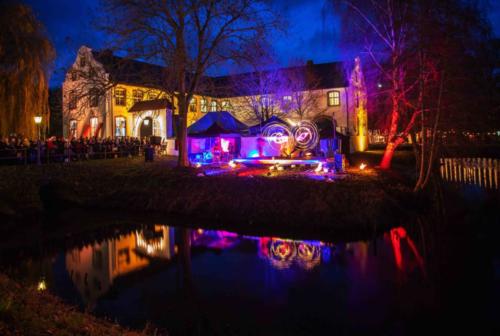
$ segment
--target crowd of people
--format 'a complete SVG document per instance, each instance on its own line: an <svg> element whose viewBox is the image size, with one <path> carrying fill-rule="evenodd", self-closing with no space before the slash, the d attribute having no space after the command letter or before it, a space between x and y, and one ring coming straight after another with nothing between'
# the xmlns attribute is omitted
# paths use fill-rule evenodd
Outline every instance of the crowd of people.
<svg viewBox="0 0 500 336"><path fill-rule="evenodd" d="M84 160L137 156L146 148L150 146L148 139L142 139L130 137L112 138L82 138L66 139L59 137L50 137L45 140L39 141L18 136L0 137L0 165L11 164L28 164L54 162L66 162Z"/></svg>

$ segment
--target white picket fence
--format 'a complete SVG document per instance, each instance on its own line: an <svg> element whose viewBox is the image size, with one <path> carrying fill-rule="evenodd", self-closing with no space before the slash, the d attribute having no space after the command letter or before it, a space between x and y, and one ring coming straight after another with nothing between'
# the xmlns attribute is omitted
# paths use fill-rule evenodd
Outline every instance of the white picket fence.
<svg viewBox="0 0 500 336"><path fill-rule="evenodd" d="M482 158L440 158L440 172L441 176L445 181L476 185L480 187L491 189L499 189L500 169L500 159Z"/></svg>

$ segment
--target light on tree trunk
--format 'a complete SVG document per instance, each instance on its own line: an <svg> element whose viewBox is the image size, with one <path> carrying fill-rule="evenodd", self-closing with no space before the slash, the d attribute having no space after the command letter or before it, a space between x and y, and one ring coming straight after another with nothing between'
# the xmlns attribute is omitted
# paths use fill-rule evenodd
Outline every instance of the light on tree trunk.
<svg viewBox="0 0 500 336"><path fill-rule="evenodd" d="M40 124L42 121L42 116L35 116L34 119L35 124Z"/></svg>

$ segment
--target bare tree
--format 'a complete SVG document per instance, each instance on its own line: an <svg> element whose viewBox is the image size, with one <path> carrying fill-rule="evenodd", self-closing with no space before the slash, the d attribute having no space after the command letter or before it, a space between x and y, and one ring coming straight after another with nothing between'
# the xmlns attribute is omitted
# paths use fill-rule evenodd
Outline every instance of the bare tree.
<svg viewBox="0 0 500 336"><path fill-rule="evenodd" d="M321 100L323 97L323 92L319 90L320 86L320 80L310 67L311 65L297 66L287 69L286 74L287 84L284 96L288 95L288 99L282 99L282 108L290 114L297 117L301 120L306 119L316 118L325 114L327 107L322 107Z"/></svg>
<svg viewBox="0 0 500 336"><path fill-rule="evenodd" d="M253 72L237 75L229 76L231 90L237 98L233 100L232 110L239 118L249 123L262 123L274 116L278 117L282 117L286 115L286 110L281 109L281 97L284 85L284 78L278 69L272 70L257 70Z"/></svg>
<svg viewBox="0 0 500 336"><path fill-rule="evenodd" d="M108 21L105 28L114 36L118 46L130 56L158 62L166 66L168 70L163 73L161 87L178 107L179 127L177 134L179 147L178 166L189 166L187 147L187 118L189 103L194 93L199 91L207 70L216 65L229 60L234 61L244 60L244 46L264 37L266 32L275 27L276 21L275 17L263 2L248 0L178 0L174 1L156 0L104 0L104 13Z"/></svg>
<svg viewBox="0 0 500 336"><path fill-rule="evenodd" d="M413 28L411 19L412 11L412 1L391 0L382 2L374 0L339 0L339 7L344 10L344 19L349 19L356 23L356 31L351 33L363 43L372 65L377 69L385 88L384 92L390 104L390 119L387 145L380 165L381 169L390 169L393 153L399 145L405 141L414 125L418 116L421 112L420 104L414 102L410 97L415 97L420 78L412 75L415 56L413 50Z"/></svg>
<svg viewBox="0 0 500 336"><path fill-rule="evenodd" d="M485 78L481 72L492 73L491 68L478 66L483 47L480 44L487 42L488 28L476 3L453 0L433 1L411 1L393 0L382 2L371 0L341 0L339 8L344 9L344 19L354 14L356 29L348 38L364 45L372 66L372 76L377 79L376 89L373 80L371 86L381 100L386 100L389 113L388 142L380 166L384 169L390 168L392 157L397 147L411 135L417 159L417 178L415 190L422 190L428 183L436 162L437 154L443 130L460 127L459 116L467 120L473 115L476 123L481 120L473 111L477 108L470 105L470 101L478 102L477 97L485 97L476 88L485 86L474 82L473 78ZM477 73L469 72L472 67ZM474 124L469 122L467 128Z"/></svg>
<svg viewBox="0 0 500 336"><path fill-rule="evenodd" d="M238 98L233 109L237 116L248 122L262 123L272 117L308 119L322 115L326 110L320 103L323 96L319 88L319 80L309 66L300 65L279 69L275 63L269 62L267 66L273 70L255 70L254 72L230 76L231 89ZM265 62L258 62L259 65L263 63Z"/></svg>

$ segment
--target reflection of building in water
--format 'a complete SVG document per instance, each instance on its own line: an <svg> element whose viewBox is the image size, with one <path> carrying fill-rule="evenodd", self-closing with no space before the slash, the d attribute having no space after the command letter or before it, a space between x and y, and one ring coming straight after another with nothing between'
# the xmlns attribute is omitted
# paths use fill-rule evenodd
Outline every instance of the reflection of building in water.
<svg viewBox="0 0 500 336"><path fill-rule="evenodd" d="M144 230L136 232L137 251L141 254L145 255L149 257L160 258L170 260L174 253L174 229L164 226L156 225L154 230Z"/></svg>
<svg viewBox="0 0 500 336"><path fill-rule="evenodd" d="M279 269L285 269L290 267L295 262L301 267L305 269L311 269L320 264L321 262L322 249L328 249L329 252L329 247L319 242L310 242L286 240L275 238L259 238L259 255L267 259L275 267ZM323 253L328 256L329 253Z"/></svg>
<svg viewBox="0 0 500 336"><path fill-rule="evenodd" d="M221 250L233 247L240 242L238 234L230 232L219 230L208 230L198 229L192 231L191 238L193 246L201 246L209 248Z"/></svg>
<svg viewBox="0 0 500 336"><path fill-rule="evenodd" d="M82 296L83 301L91 308L98 298L107 292L117 277L142 269L149 265L150 258L172 259L174 242L173 235L173 229L165 226L156 225L152 230L143 230L100 243L85 247L81 249L74 249L66 254L66 269L76 287Z"/></svg>

